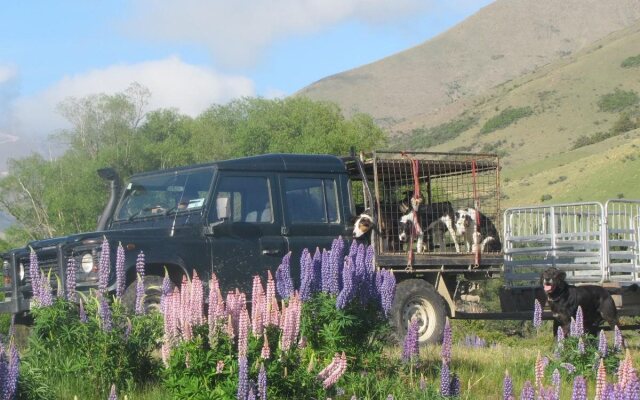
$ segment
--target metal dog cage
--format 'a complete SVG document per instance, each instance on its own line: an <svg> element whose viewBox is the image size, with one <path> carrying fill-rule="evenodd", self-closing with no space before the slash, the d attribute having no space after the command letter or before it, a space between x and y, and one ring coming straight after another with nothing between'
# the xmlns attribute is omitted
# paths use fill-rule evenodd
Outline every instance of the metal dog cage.
<svg viewBox="0 0 640 400"><path fill-rule="evenodd" d="M398 263L405 261L409 252L410 242L400 242L398 225L402 216L409 212L408 203L417 187L423 201L418 211L423 230L426 247L423 252L418 252L413 241L415 265L468 265L476 263L493 265L501 264L501 230L499 178L500 167L498 156L491 154L445 153L429 152L400 152L378 151L367 157L362 157L366 176L371 180L369 185L374 193L374 207L377 211L379 229L373 240L379 254L397 258ZM484 251L480 258L469 252L460 237L455 238L448 232L443 232L445 244L442 249L433 242L435 233L427 229L446 209L453 213L466 208L474 208L480 212L480 232L491 232L496 236L491 251ZM459 241L460 252L456 250L453 240ZM455 216L451 215L451 224L456 225Z"/></svg>

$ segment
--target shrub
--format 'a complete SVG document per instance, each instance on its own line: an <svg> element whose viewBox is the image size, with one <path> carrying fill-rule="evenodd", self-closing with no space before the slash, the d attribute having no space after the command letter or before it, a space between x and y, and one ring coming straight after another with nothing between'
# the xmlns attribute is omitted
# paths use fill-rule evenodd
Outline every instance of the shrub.
<svg viewBox="0 0 640 400"><path fill-rule="evenodd" d="M637 104L640 100L640 98L636 92L632 90L626 91L615 88L615 92L606 94L601 96L597 103L600 111L605 112L618 112Z"/></svg>
<svg viewBox="0 0 640 400"><path fill-rule="evenodd" d="M409 134L408 143L411 149L423 149L438 145L454 139L477 123L477 117L462 117L447 122L434 127L428 128L424 127L415 129Z"/></svg>
<svg viewBox="0 0 640 400"><path fill-rule="evenodd" d="M640 55L635 55L637 56L632 56L627 58L621 63L621 67L624 68L629 68L636 67L640 66Z"/></svg>
<svg viewBox="0 0 640 400"><path fill-rule="evenodd" d="M630 113L624 113L621 114L619 118L615 121L613 127L612 125L611 131L612 135L616 135L628 132L635 129L639 127L638 120L633 120Z"/></svg>
<svg viewBox="0 0 640 400"><path fill-rule="evenodd" d="M533 114L533 109L528 106L527 107L513 108L509 108L505 109L497 115L491 118L485 122L480 131L481 134L487 134L491 132L505 128L521 119L529 116Z"/></svg>
<svg viewBox="0 0 640 400"><path fill-rule="evenodd" d="M552 199L552 195L548 194L543 194L540 199L541 203L542 202L548 201Z"/></svg>

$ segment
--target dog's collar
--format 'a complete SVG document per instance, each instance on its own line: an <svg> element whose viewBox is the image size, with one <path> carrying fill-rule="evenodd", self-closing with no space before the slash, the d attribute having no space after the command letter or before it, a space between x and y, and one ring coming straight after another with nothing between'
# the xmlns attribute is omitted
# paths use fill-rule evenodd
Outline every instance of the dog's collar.
<svg viewBox="0 0 640 400"><path fill-rule="evenodd" d="M554 302L558 300L559 300L560 296L567 290L567 286L565 285L563 289L560 292L556 293L558 295L554 298L552 295L557 291L553 290L555 291L551 293L547 293L547 297L548 301Z"/></svg>

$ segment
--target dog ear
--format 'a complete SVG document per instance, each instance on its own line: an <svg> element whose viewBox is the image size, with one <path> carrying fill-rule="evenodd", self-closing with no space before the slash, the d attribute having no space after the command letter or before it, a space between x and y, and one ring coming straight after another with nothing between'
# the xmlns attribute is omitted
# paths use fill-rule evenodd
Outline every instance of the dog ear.
<svg viewBox="0 0 640 400"><path fill-rule="evenodd" d="M401 202L398 206L402 214L406 214L409 210L409 206L403 202Z"/></svg>
<svg viewBox="0 0 640 400"><path fill-rule="evenodd" d="M566 279L566 272L562 271L559 271L557 275L557 277L563 281L567 280Z"/></svg>

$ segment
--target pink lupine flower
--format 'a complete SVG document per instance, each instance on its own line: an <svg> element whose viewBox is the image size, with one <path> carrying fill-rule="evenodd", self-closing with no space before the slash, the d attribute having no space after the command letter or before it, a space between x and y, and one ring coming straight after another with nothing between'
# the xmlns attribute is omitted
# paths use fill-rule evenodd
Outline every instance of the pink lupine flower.
<svg viewBox="0 0 640 400"><path fill-rule="evenodd" d="M264 339L263 346L261 352L261 358L264 359L269 359L271 354L270 353L270 349L268 339L266 333L264 333Z"/></svg>
<svg viewBox="0 0 640 400"><path fill-rule="evenodd" d="M116 252L116 262L115 266L116 270L116 298L121 298L124 293L126 280L125 273L125 254L124 249L121 242L119 242Z"/></svg>
<svg viewBox="0 0 640 400"><path fill-rule="evenodd" d="M227 320L227 322L225 326L225 330L227 334L227 335L232 341L236 337L233 324L232 316L229 313Z"/></svg>
<svg viewBox="0 0 640 400"><path fill-rule="evenodd" d="M346 356L344 351L341 356L337 361L335 368L331 372L323 381L323 388L327 389L335 384L346 371L347 365Z"/></svg>
<svg viewBox="0 0 640 400"><path fill-rule="evenodd" d="M335 353L335 354L330 364L328 365L322 370L318 373L318 379L323 380L327 378L336 366L338 361L340 357L340 353Z"/></svg>
<svg viewBox="0 0 640 400"><path fill-rule="evenodd" d="M116 388L115 384L112 384L109 397L108 400L117 400L117 395Z"/></svg>
<svg viewBox="0 0 640 400"><path fill-rule="evenodd" d="M218 360L216 366L216 373L219 374L223 372L225 364L224 365L224 361L220 360Z"/></svg>
<svg viewBox="0 0 640 400"><path fill-rule="evenodd" d="M544 377L544 366L540 352L539 350L538 352L535 364L535 385L537 388L541 388L542 386L543 381Z"/></svg>
<svg viewBox="0 0 640 400"><path fill-rule="evenodd" d="M264 311L266 299L260 277L256 275L253 279L252 298L251 317L253 337L259 337L262 335L264 328Z"/></svg>
<svg viewBox="0 0 640 400"><path fill-rule="evenodd" d="M264 309L265 314L263 318L265 326L274 325L278 324L278 319L277 311L275 314L273 311L274 307L277 310L278 307L276 297L276 285L270 270L266 272L268 277L267 276L265 311ZM277 318L273 319L274 315Z"/></svg>
<svg viewBox="0 0 640 400"><path fill-rule="evenodd" d="M594 400L603 400L603 394L606 387L606 371L603 358L600 358L600 361L598 367L596 381L596 391Z"/></svg>
<svg viewBox="0 0 640 400"><path fill-rule="evenodd" d="M194 270L191 285L190 301L191 321L192 325L199 325L203 324L204 320L203 316L205 311L203 310L204 304L204 290L202 282L198 275L196 270Z"/></svg>
<svg viewBox="0 0 640 400"><path fill-rule="evenodd" d="M249 324L249 319L248 312L245 307L240 313L239 321L238 326L238 357L246 357L247 355L248 338Z"/></svg>
<svg viewBox="0 0 640 400"><path fill-rule="evenodd" d="M297 343L297 339L300 325L301 301L298 293L294 291L289 300L289 304L285 311L284 309L281 328L282 330L281 345L281 349L285 351L289 350L294 343Z"/></svg>

